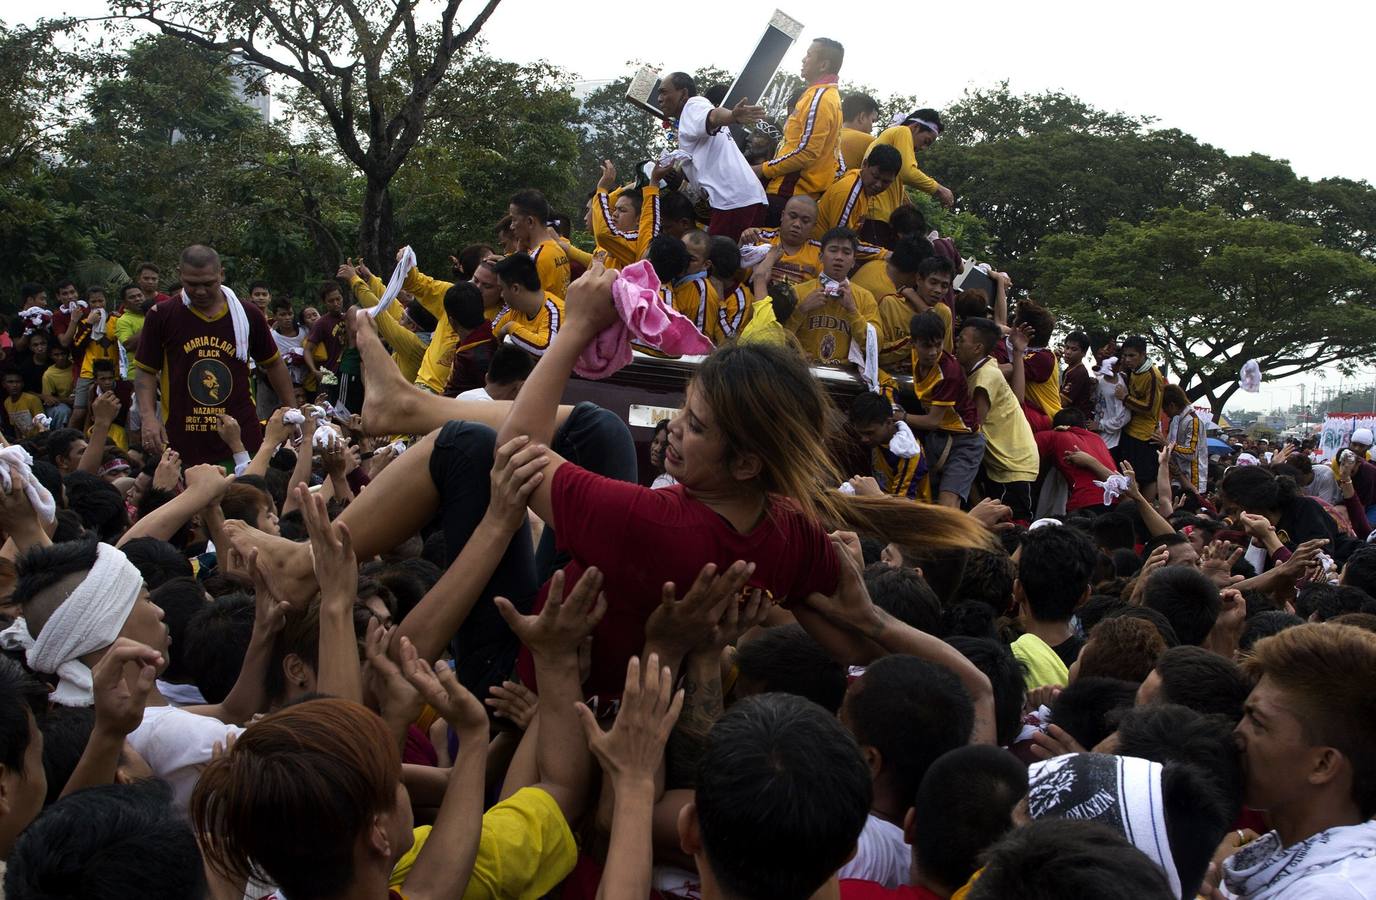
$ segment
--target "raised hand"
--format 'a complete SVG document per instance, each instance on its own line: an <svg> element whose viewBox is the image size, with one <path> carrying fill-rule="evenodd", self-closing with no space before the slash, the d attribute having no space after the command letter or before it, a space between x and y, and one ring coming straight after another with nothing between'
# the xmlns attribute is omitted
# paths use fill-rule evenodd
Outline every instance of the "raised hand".
<svg viewBox="0 0 1376 900"><path fill-rule="evenodd" d="M523 731L528 728L538 708L538 695L522 684L512 681L505 681L500 685L493 685L490 689L491 696L484 702L493 710L495 715L505 718L510 721Z"/></svg>
<svg viewBox="0 0 1376 900"><path fill-rule="evenodd" d="M632 657L628 664L626 680L621 706L611 731L603 732L587 705L579 704L576 708L590 748L614 783L624 783L628 780L652 782L662 757L665 745L682 708L684 695L682 690L673 692L673 677L669 667L660 667L658 655L652 653L648 656L642 677L640 658Z"/></svg>
<svg viewBox="0 0 1376 900"><path fill-rule="evenodd" d="M314 570L321 592L322 603L353 603L357 596L358 570L350 533L344 524L329 520L324 498L309 491L303 484L296 487L298 506L302 512L311 546Z"/></svg>
<svg viewBox="0 0 1376 900"><path fill-rule="evenodd" d="M408 638L401 637L401 670L407 680L427 703L438 712L460 736L467 735L481 735L481 740L486 741L488 730L488 718L482 704L465 688L460 684L454 672L446 662L438 661L431 667L419 656Z"/></svg>
<svg viewBox="0 0 1376 900"><path fill-rule="evenodd" d="M493 598L500 614L520 640L537 656L553 657L562 654L576 654L580 642L594 630L606 612L607 602L602 592L603 574L595 567L590 567L583 574L568 597L564 596L564 572L557 570L551 579L545 606L537 615L523 615L504 597Z"/></svg>
<svg viewBox="0 0 1376 900"><path fill-rule="evenodd" d="M519 435L497 449L491 474L491 486L487 518L514 533L526 520L528 499L545 477L543 470L550 461L547 446L532 443L527 435Z"/></svg>
<svg viewBox="0 0 1376 900"><path fill-rule="evenodd" d="M97 729L108 735L123 738L139 727L142 722L147 698L156 679L157 669L163 662L162 653L148 646L127 638L117 638L92 671L92 689Z"/></svg>
<svg viewBox="0 0 1376 900"><path fill-rule="evenodd" d="M696 647L715 642L719 635L719 630L730 609L736 606L742 589L755 570L756 564L737 561L721 572L713 562L706 564L683 597L679 600L674 583L663 584L661 604L651 614L646 625L646 646L663 650L665 664L675 665Z"/></svg>

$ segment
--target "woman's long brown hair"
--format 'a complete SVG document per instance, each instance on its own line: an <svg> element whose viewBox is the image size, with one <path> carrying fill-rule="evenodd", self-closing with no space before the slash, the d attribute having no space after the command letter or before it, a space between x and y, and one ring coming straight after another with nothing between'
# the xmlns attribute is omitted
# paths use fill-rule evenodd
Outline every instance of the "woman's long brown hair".
<svg viewBox="0 0 1376 900"><path fill-rule="evenodd" d="M848 496L837 489L844 479L827 449L827 435L836 428L840 416L798 353L766 344L723 346L704 361L693 382L710 409L714 422L722 431L732 459L752 453L762 461L757 483L766 493L793 499L803 511L828 527L852 530L917 550L942 550L994 546L993 536L984 526L961 511L900 498Z"/></svg>

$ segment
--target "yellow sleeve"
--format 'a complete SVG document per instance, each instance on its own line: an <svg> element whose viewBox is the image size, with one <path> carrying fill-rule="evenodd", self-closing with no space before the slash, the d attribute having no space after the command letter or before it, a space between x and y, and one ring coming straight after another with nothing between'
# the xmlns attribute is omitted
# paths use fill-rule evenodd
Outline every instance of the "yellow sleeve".
<svg viewBox="0 0 1376 900"><path fill-rule="evenodd" d="M850 317L849 322L853 340L866 338L867 326L872 325L875 329L877 339L882 327L877 303L872 295L862 288L852 285L851 289L856 308L856 313Z"/></svg>
<svg viewBox="0 0 1376 900"><path fill-rule="evenodd" d="M759 343L782 345L787 343L784 326L776 320L772 297L767 296L752 303L750 319L740 334L739 340L740 344Z"/></svg>
<svg viewBox="0 0 1376 900"><path fill-rule="evenodd" d="M566 292L569 281L569 263L568 256L558 244L551 240L547 240L537 247L535 261L543 289L562 299Z"/></svg>
<svg viewBox="0 0 1376 900"><path fill-rule="evenodd" d="M659 234L661 223L659 201L659 188L655 185L648 185L642 189L642 202L639 227L637 234L637 258L643 255L645 249L652 238Z"/></svg>
<svg viewBox="0 0 1376 900"><path fill-rule="evenodd" d="M911 130L906 125L896 127L885 132L903 132L899 134L895 133L892 140L885 142L882 134L879 140L890 144L899 150L902 162L898 180L907 185L930 195L936 192L938 185L936 181L921 170L917 163Z"/></svg>
<svg viewBox="0 0 1376 900"><path fill-rule="evenodd" d="M761 171L771 179L811 168L825 153L834 151L839 134L841 120L840 103L826 89L814 88L800 102L807 102L802 129L797 146L762 164Z"/></svg>
<svg viewBox="0 0 1376 900"><path fill-rule="evenodd" d="M438 320L442 320L445 316L443 304L443 298L453 283L430 278L417 269L413 269L408 274L403 285L404 289L415 296L425 309Z"/></svg>
<svg viewBox="0 0 1376 900"><path fill-rule="evenodd" d="M818 204L818 215L811 238L818 240L831 228L845 223L841 221L845 205L853 185L853 178L843 177L827 188Z"/></svg>
<svg viewBox="0 0 1376 900"><path fill-rule="evenodd" d="M892 253L885 248L859 241L857 247L855 257L857 261L883 260L888 258Z"/></svg>
<svg viewBox="0 0 1376 900"><path fill-rule="evenodd" d="M625 260L627 264L636 260L640 254L639 233L621 231L615 226L611 209L622 191L618 189L610 193L600 189L592 200L592 230L597 246L607 252L609 257L619 262ZM644 211L644 199L642 205L642 215Z"/></svg>
<svg viewBox="0 0 1376 900"><path fill-rule="evenodd" d="M533 322L526 321L524 316L519 316L513 311L509 310L505 316L494 323L494 330L500 334L501 326L510 323L506 333L520 348L537 357L543 355L558 332L563 314L563 302L551 294L547 294L544 308Z"/></svg>
<svg viewBox="0 0 1376 900"><path fill-rule="evenodd" d="M481 837L471 876L462 896L464 900L536 900L552 892L572 871L577 861L577 846L572 833L557 804L546 791L528 786L487 811L483 816Z"/></svg>
<svg viewBox="0 0 1376 900"><path fill-rule="evenodd" d="M564 249L564 250L570 261L575 262L586 268L590 266L593 258L593 254L578 247L570 242Z"/></svg>

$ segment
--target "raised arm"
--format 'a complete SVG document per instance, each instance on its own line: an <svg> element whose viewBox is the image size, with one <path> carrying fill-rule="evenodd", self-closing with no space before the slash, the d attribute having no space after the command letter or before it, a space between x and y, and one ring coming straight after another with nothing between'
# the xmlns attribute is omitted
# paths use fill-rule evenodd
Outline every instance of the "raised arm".
<svg viewBox="0 0 1376 900"><path fill-rule="evenodd" d="M314 568L321 595L319 613L320 633L318 657L318 691L362 703L362 678L352 613L357 596L358 569L347 526L329 521L324 498L309 495L304 485L295 489L310 539Z"/></svg>
<svg viewBox="0 0 1376 900"><path fill-rule="evenodd" d="M201 464L188 469L185 474L186 488L174 498L141 518L121 536L116 546L121 546L138 537L154 537L164 541L170 539L193 516L208 506L217 505L227 490L232 480L220 467L210 464Z"/></svg>

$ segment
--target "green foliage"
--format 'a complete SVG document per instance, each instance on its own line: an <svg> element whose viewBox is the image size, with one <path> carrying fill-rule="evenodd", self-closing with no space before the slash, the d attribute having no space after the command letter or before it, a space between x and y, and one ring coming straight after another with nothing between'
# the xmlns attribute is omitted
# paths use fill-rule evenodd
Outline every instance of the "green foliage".
<svg viewBox="0 0 1376 900"><path fill-rule="evenodd" d="M1255 358L1268 378L1278 378L1334 363L1349 365L1376 349L1376 263L1349 251L1322 246L1311 229L1258 218L1231 218L1220 210L1161 210L1139 223L1113 222L1102 235L1061 234L1047 238L1037 252L1038 296L1065 321L1118 334L1143 333L1192 398L1207 397L1217 412L1237 388L1235 381L1243 363Z"/></svg>

